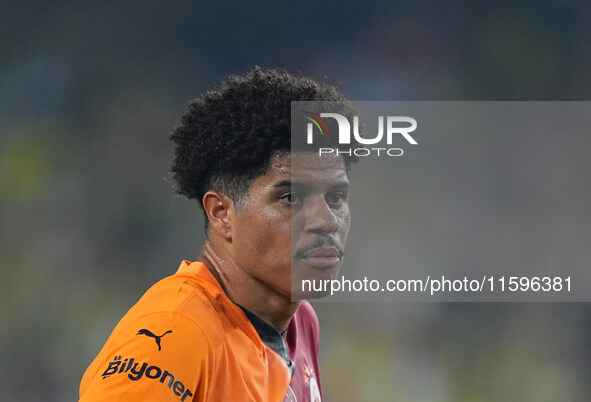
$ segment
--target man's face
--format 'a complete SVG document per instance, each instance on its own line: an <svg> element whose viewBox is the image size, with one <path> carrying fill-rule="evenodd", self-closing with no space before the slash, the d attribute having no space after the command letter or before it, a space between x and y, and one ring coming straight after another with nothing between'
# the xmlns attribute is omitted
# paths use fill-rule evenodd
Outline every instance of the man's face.
<svg viewBox="0 0 591 402"><path fill-rule="evenodd" d="M242 207L236 211L232 241L235 261L240 268L287 298L291 298L291 284L293 278L295 298L310 296L297 293L303 279L335 279L341 264L350 221L350 214L348 202L349 182L342 156L319 156L313 152L295 152L275 155L270 160L270 165L266 174L256 179L250 187L248 198Z"/></svg>

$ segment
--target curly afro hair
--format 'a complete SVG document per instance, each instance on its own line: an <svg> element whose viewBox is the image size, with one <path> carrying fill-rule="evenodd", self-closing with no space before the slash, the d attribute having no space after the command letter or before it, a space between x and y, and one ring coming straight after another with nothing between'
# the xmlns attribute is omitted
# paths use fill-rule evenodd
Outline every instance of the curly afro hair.
<svg viewBox="0 0 591 402"><path fill-rule="evenodd" d="M215 190L231 198L238 207L245 198L254 179L266 173L271 156L278 151L290 152L291 144L290 119L291 115L291 101L346 101L345 97L334 88L303 77L298 77L275 70L265 70L257 67L244 75L228 77L217 90L208 92L201 97L190 102L189 109L182 118L180 125L174 128L170 137L175 145L172 172L180 193L191 199L196 197L203 208L202 200L205 193L210 190ZM357 158L345 156L346 168Z"/></svg>

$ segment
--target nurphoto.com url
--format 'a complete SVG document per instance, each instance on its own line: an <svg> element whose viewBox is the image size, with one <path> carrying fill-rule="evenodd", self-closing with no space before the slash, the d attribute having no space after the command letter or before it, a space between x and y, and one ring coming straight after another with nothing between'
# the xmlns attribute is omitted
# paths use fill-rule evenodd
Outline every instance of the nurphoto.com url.
<svg viewBox="0 0 591 402"><path fill-rule="evenodd" d="M375 279L371 280L367 278L350 280L342 276L338 279L326 280L305 279L301 281L301 291L306 292L323 292L332 295L339 293L364 292L389 292L412 293L424 293L432 296L441 293L467 293L488 292L492 293L517 292L571 292L571 277L527 276L492 276L485 275L481 278L472 279L465 276L460 279L449 279L443 275L438 277L428 276L424 279L401 279L397 280L391 279L384 282Z"/></svg>

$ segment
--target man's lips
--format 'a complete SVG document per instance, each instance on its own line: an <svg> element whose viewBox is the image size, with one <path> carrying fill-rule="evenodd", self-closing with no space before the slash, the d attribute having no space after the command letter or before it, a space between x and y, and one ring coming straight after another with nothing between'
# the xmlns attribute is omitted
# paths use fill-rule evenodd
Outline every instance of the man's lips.
<svg viewBox="0 0 591 402"><path fill-rule="evenodd" d="M333 247L328 247L324 246L312 250L304 254L302 260L311 265L319 267L330 267L338 265L340 261L342 254L340 251Z"/></svg>
<svg viewBox="0 0 591 402"><path fill-rule="evenodd" d="M341 254L336 248L332 247L323 246L312 250L308 252L304 255L304 258L327 257L339 257L342 255Z"/></svg>

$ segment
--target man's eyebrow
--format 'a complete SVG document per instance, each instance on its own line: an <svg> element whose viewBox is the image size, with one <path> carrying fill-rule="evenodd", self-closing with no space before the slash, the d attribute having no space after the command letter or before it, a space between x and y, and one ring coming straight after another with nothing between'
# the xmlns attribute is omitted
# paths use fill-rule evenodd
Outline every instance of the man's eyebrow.
<svg viewBox="0 0 591 402"><path fill-rule="evenodd" d="M348 181L342 181L337 183L336 183L331 186L333 188L350 188L350 182Z"/></svg>
<svg viewBox="0 0 591 402"><path fill-rule="evenodd" d="M283 180L275 184L274 185L273 187L277 188L286 187L291 187L292 184L291 180Z"/></svg>
<svg viewBox="0 0 591 402"><path fill-rule="evenodd" d="M283 180L278 182L273 185L274 188L293 187L310 187L307 184L298 182L293 182L290 180ZM346 189L350 188L350 182L346 180L332 184L330 187L333 188L346 188Z"/></svg>

